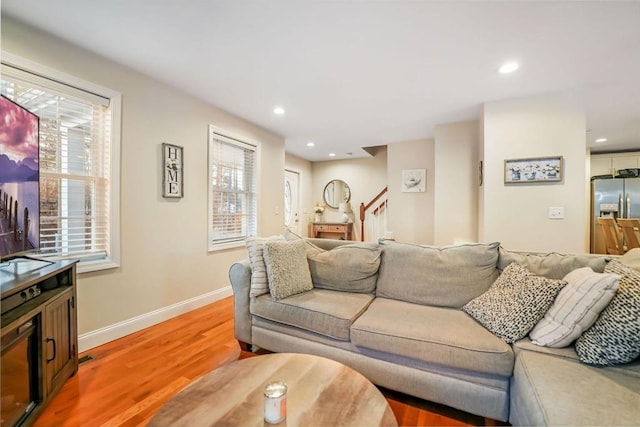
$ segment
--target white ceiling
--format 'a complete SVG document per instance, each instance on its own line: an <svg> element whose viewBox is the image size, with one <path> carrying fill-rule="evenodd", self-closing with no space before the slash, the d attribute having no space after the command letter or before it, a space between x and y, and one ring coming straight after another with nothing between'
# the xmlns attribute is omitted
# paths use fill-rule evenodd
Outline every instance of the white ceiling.
<svg viewBox="0 0 640 427"><path fill-rule="evenodd" d="M593 151L640 149L640 2L599 2L551 1L511 2L489 1L363 1L127 0L2 0L2 12L179 88L210 103L286 137L286 151L313 161L328 160L328 152L336 152L338 158L365 156L362 147L433 137L435 125L478 118L482 103L513 98L560 94L577 99L587 113L587 144L593 147L595 138L606 137L609 142L596 146ZM508 76L497 74L497 67L506 60L518 60L521 69ZM271 112L276 104L286 108L286 114L278 117ZM308 141L316 142L314 149L306 146Z"/></svg>

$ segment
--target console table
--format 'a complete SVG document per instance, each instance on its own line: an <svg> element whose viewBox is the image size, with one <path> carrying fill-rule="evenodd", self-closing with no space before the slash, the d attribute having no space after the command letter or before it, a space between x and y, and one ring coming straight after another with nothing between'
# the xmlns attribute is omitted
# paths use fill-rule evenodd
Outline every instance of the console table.
<svg viewBox="0 0 640 427"><path fill-rule="evenodd" d="M313 228L312 233L315 238L329 238L343 240L353 240L352 235L353 223L319 223L313 222Z"/></svg>

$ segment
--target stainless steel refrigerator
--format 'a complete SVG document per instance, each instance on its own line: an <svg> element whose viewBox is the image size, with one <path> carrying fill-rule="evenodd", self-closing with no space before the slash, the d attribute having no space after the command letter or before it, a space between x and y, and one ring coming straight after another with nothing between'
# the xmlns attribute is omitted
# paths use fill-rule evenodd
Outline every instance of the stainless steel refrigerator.
<svg viewBox="0 0 640 427"><path fill-rule="evenodd" d="M640 218L640 177L634 178L611 178L593 179L591 183L591 194L592 205L591 224L591 252L595 253L606 254L606 248L601 228L597 222L597 218L602 216L606 217L623 218Z"/></svg>

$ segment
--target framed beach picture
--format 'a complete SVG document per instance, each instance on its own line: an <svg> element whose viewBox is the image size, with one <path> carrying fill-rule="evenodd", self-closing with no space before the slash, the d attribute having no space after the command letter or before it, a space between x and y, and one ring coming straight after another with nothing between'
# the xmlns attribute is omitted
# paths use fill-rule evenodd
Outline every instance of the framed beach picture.
<svg viewBox="0 0 640 427"><path fill-rule="evenodd" d="M563 178L563 156L555 156L553 157L527 158L521 159L510 159L504 161L504 183L526 183L549 182L560 182Z"/></svg>

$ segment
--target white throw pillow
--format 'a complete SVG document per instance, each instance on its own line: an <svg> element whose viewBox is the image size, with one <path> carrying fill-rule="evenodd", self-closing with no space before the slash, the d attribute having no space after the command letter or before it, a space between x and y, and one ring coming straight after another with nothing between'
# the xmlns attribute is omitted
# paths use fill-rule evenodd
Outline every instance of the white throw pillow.
<svg viewBox="0 0 640 427"><path fill-rule="evenodd" d="M286 241L283 235L278 235L264 238L258 237L248 237L245 242L247 248L252 272L251 275L250 296L253 297L261 295L269 292L268 279L263 253L265 242L272 241Z"/></svg>
<svg viewBox="0 0 640 427"><path fill-rule="evenodd" d="M557 348L566 347L574 341L596 321L600 313L609 303L614 296L619 285L620 275L597 273L588 267L573 270L562 279L568 283L559 293L555 301L544 317L534 328L529 335L533 343L538 345Z"/></svg>

